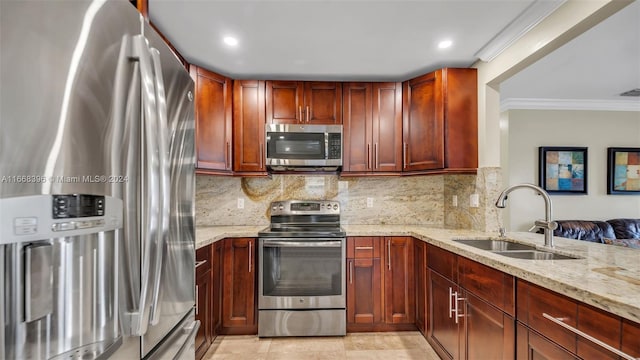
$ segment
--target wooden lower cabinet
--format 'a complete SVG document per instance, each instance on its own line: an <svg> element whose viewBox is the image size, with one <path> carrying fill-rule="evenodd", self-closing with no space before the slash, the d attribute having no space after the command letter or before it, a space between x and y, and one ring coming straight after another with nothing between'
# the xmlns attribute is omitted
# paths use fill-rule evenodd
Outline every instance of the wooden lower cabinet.
<svg viewBox="0 0 640 360"><path fill-rule="evenodd" d="M517 338L518 354L526 355L528 359L534 358L532 354L548 353L552 355L538 358L559 359L563 358L600 359L621 359L618 355L579 333L583 333L602 342L615 349L633 357L640 357L640 325L634 323L622 318L552 291L522 280L518 280L518 296L517 300L518 320L518 331ZM571 331L555 323L544 314L564 323L575 330ZM564 357L553 355L559 348L568 355ZM537 347L524 344L532 342L532 334L536 334L533 338Z"/></svg>
<svg viewBox="0 0 640 360"><path fill-rule="evenodd" d="M347 245L347 331L351 332L366 331L390 331L415 330L415 304L413 268L413 237L348 237Z"/></svg>
<svg viewBox="0 0 640 360"><path fill-rule="evenodd" d="M453 293L459 290L457 285L437 272L429 270L428 280L429 308L428 316L429 320L428 325L428 335L427 339L442 359L460 359L459 346L459 342L460 320L453 317L452 311L453 305Z"/></svg>
<svg viewBox="0 0 640 360"><path fill-rule="evenodd" d="M513 277L471 260L456 255L450 252L429 245L427 250L428 280L427 294L429 302L427 339L442 359L513 359L515 355L515 320L513 316L515 297ZM466 290L465 285L471 288Z"/></svg>
<svg viewBox="0 0 640 360"><path fill-rule="evenodd" d="M256 255L256 238L231 238L224 240L223 293L222 322L221 333L232 335L245 334L243 335L257 334L257 299Z"/></svg>
<svg viewBox="0 0 640 360"><path fill-rule="evenodd" d="M415 320L416 326L421 333L426 336L427 313L428 309L427 304L427 277L428 273L427 264L427 244L420 240L414 238L414 255L415 299Z"/></svg>
<svg viewBox="0 0 640 360"><path fill-rule="evenodd" d="M347 260L348 271L347 288L347 323L351 330L357 330L357 326L374 326L382 322L382 303L381 278L380 258L356 259L352 258Z"/></svg>
<svg viewBox="0 0 640 360"><path fill-rule="evenodd" d="M217 241L212 246L212 260L211 267L213 282L212 281L211 319L212 336L214 340L221 333L222 321L223 291L223 283L224 279L223 277L224 255L224 241Z"/></svg>
<svg viewBox="0 0 640 360"><path fill-rule="evenodd" d="M211 313L212 307L212 285L213 281L211 267L211 253L212 245L196 250L196 267L195 272L196 276L195 297L196 301L195 308L195 318L200 321L200 327L195 338L195 349L196 359L201 359L209 348L213 341L214 337L212 333Z"/></svg>

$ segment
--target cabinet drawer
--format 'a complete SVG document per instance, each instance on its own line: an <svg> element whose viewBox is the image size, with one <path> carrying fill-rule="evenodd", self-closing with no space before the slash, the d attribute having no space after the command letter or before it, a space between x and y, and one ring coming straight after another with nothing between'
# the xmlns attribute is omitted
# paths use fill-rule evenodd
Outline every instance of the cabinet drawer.
<svg viewBox="0 0 640 360"><path fill-rule="evenodd" d="M634 323L625 319L622 322L622 351L632 356L640 357L640 324Z"/></svg>
<svg viewBox="0 0 640 360"><path fill-rule="evenodd" d="M497 270L463 257L459 257L458 262L459 280L459 284L465 289L491 304L497 307L511 316L515 316L515 281L514 277Z"/></svg>
<svg viewBox="0 0 640 360"><path fill-rule="evenodd" d="M457 282L457 263L456 261L457 255L447 251L435 246L429 245L427 251L428 261L428 267L444 276L448 279Z"/></svg>
<svg viewBox="0 0 640 360"><path fill-rule="evenodd" d="M567 297L545 289L527 282L518 280L517 285L517 316L518 320L566 349L572 353L576 353L577 336L573 333L554 323L542 315L546 313L553 318L560 319L566 324L575 328L577 327L577 323L578 307L577 302Z"/></svg>
<svg viewBox="0 0 640 360"><path fill-rule="evenodd" d="M207 246L203 247L196 250L195 255L196 264L195 271L195 275L196 277L200 276L205 273L211 269L211 252L212 244Z"/></svg>
<svg viewBox="0 0 640 360"><path fill-rule="evenodd" d="M382 239L381 237L349 237L347 241L347 258L360 259L365 259L380 258L380 243Z"/></svg>

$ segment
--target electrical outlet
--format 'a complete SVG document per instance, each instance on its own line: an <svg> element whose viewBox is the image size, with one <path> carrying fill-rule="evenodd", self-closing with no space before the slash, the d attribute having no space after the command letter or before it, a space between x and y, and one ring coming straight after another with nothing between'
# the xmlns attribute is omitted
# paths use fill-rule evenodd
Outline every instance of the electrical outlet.
<svg viewBox="0 0 640 360"><path fill-rule="evenodd" d="M372 208L373 206L374 199L370 197L367 197L367 208Z"/></svg>
<svg viewBox="0 0 640 360"><path fill-rule="evenodd" d="M242 198L237 198L237 208L240 209L244 209L244 199Z"/></svg>
<svg viewBox="0 0 640 360"><path fill-rule="evenodd" d="M470 207L474 208L478 208L479 206L479 194L471 194L470 197Z"/></svg>
<svg viewBox="0 0 640 360"><path fill-rule="evenodd" d="M453 207L457 207L458 205L458 199L457 195L453 195L452 198L452 205Z"/></svg>

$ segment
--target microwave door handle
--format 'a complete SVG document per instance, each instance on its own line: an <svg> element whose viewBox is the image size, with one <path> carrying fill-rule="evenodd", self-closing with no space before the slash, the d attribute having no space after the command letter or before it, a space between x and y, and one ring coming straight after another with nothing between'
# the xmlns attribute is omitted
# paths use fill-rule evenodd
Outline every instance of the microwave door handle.
<svg viewBox="0 0 640 360"><path fill-rule="evenodd" d="M325 155L325 159L329 160L329 134L330 133L326 132L324 134L324 143Z"/></svg>

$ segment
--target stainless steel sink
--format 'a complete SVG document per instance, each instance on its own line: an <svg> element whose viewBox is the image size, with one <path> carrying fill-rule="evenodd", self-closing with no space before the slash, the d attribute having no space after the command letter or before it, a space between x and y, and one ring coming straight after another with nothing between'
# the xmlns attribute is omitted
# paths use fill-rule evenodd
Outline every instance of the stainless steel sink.
<svg viewBox="0 0 640 360"><path fill-rule="evenodd" d="M503 256L520 259L533 260L553 260L580 259L577 257L571 256L549 251L538 249L534 246L515 242L507 240L503 240L488 238L482 238L478 239L455 239L454 242L474 247L478 249L489 251Z"/></svg>
<svg viewBox="0 0 640 360"><path fill-rule="evenodd" d="M508 257L520 259L533 260L561 260L574 259L578 259L580 258L553 252L534 250L528 250L526 251L500 251L495 253Z"/></svg>
<svg viewBox="0 0 640 360"><path fill-rule="evenodd" d="M463 239L453 240L453 241L480 249L495 252L503 251L520 250L535 250L537 247L524 244L509 241L486 238L484 239Z"/></svg>

